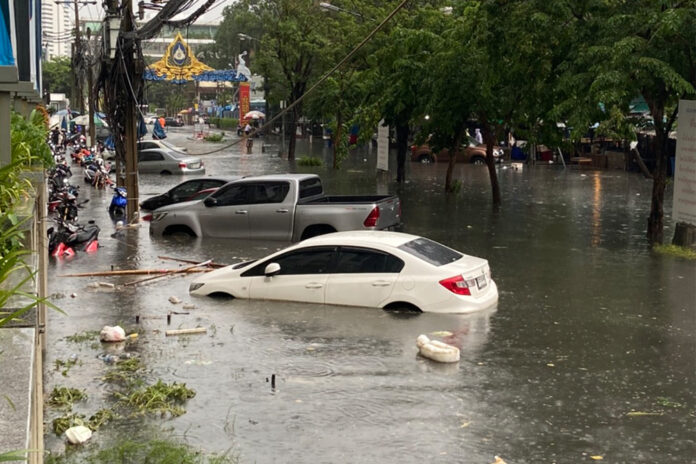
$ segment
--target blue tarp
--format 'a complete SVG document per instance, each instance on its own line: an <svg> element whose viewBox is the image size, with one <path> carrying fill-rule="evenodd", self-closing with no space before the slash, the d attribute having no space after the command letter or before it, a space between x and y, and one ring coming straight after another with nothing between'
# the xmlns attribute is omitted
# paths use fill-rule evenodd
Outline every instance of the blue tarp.
<svg viewBox="0 0 696 464"><path fill-rule="evenodd" d="M15 63L12 47L8 17L9 11L7 0L0 0L0 65L7 66L13 66Z"/></svg>
<svg viewBox="0 0 696 464"><path fill-rule="evenodd" d="M167 136L159 121L159 119L156 119L154 124L153 131L153 139L165 139Z"/></svg>

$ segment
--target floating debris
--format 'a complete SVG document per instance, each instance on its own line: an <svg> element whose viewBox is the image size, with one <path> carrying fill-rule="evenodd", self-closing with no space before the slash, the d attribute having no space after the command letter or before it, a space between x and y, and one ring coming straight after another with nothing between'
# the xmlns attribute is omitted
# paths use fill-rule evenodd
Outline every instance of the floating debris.
<svg viewBox="0 0 696 464"><path fill-rule="evenodd" d="M87 427L82 425L78 425L70 428L65 431L66 437L71 444L81 444L89 440L92 435L92 431Z"/></svg>
<svg viewBox="0 0 696 464"><path fill-rule="evenodd" d="M100 333L100 340L103 342L118 342L125 341L126 337L124 329L119 326L104 326Z"/></svg>

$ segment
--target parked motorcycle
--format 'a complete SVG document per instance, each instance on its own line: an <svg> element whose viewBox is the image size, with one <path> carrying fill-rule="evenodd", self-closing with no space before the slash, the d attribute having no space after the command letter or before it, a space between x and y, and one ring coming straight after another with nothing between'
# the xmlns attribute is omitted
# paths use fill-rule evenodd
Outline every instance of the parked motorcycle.
<svg viewBox="0 0 696 464"><path fill-rule="evenodd" d="M126 189L122 187L116 187L111 203L108 210L110 216L112 220L124 219L126 215L127 195Z"/></svg>
<svg viewBox="0 0 696 464"><path fill-rule="evenodd" d="M57 225L48 229L49 255L53 257L69 257L74 256L76 251L84 251L89 253L96 252L99 246L98 241L98 237L100 229L93 220L84 226L68 223L61 220L57 220Z"/></svg>

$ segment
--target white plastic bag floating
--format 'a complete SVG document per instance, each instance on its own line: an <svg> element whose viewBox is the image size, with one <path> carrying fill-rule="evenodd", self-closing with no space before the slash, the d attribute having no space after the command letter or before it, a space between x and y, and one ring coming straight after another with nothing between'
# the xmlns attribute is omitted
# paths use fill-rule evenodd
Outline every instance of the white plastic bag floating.
<svg viewBox="0 0 696 464"><path fill-rule="evenodd" d="M434 361L446 363L458 362L460 359L460 350L456 347L437 340L431 340L425 335L420 335L416 340L420 355Z"/></svg>
<svg viewBox="0 0 696 464"><path fill-rule="evenodd" d="M65 433L66 437L71 444L81 444L85 442L90 439L92 435L92 431L88 427L82 426L75 426L66 430Z"/></svg>
<svg viewBox="0 0 696 464"><path fill-rule="evenodd" d="M108 326L104 326L100 333L100 340L104 342L118 342L126 340L125 333L124 329L119 326L113 326L115 327Z"/></svg>

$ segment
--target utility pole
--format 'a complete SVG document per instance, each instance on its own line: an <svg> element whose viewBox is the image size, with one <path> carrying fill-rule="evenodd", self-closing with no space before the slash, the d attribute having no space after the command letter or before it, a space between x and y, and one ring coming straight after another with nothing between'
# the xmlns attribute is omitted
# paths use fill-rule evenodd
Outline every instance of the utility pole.
<svg viewBox="0 0 696 464"><path fill-rule="evenodd" d="M137 50L136 39L124 40L125 47L121 55L122 63L126 65L121 68L130 87L126 91L127 95L125 108L125 138L124 143L125 147L126 177L125 181L127 193L127 213L128 223L139 222L139 201L137 150L137 121L136 114L137 110L134 92L134 84L142 80L142 65L134 55ZM135 30L135 25L131 1L125 1L122 20L124 35L131 33Z"/></svg>
<svg viewBox="0 0 696 464"><path fill-rule="evenodd" d="M96 146L96 130L94 118L94 112L95 106L94 101L93 78L93 68L95 63L90 42L91 40L91 31L88 27L87 32L87 37L90 50L87 69L88 91L88 102L89 132L89 142L90 146Z"/></svg>
<svg viewBox="0 0 696 464"><path fill-rule="evenodd" d="M96 6L97 0L63 0L61 1L55 1L56 4L65 4L74 6L75 26L75 41L73 45L72 56L73 78L73 97L74 103L73 107L82 113L84 106L84 101L82 87L79 74L79 68L78 64L82 61L82 52L80 26L79 6L91 4Z"/></svg>

